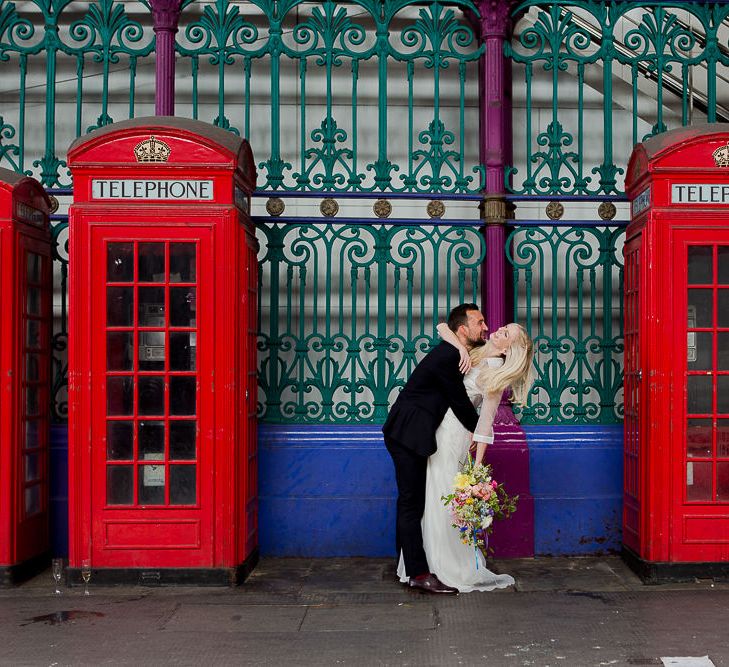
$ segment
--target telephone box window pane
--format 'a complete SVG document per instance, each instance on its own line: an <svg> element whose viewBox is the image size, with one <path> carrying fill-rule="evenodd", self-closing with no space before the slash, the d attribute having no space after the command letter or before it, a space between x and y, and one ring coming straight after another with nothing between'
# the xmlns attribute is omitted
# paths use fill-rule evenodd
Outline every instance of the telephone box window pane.
<svg viewBox="0 0 729 667"><path fill-rule="evenodd" d="M719 332L717 335L717 370L722 371L729 371L729 332Z"/></svg>
<svg viewBox="0 0 729 667"><path fill-rule="evenodd" d="M686 465L686 478L687 500L692 501L699 501L712 500L712 464L709 462L704 463L689 461Z"/></svg>
<svg viewBox="0 0 729 667"><path fill-rule="evenodd" d="M717 422L716 434L717 450L717 455L720 457L729 457L729 419L718 419Z"/></svg>
<svg viewBox="0 0 729 667"><path fill-rule="evenodd" d="M139 370L155 370L159 371L164 370L165 354L165 331L160 331L156 332L140 331L138 335L139 343Z"/></svg>
<svg viewBox="0 0 729 667"><path fill-rule="evenodd" d="M40 380L40 360L39 355L28 353L26 356L26 380L31 382Z"/></svg>
<svg viewBox="0 0 729 667"><path fill-rule="evenodd" d="M717 463L717 501L725 501L729 500L729 463Z"/></svg>
<svg viewBox="0 0 729 667"><path fill-rule="evenodd" d="M196 500L196 465L170 465L170 505L184 505L195 504Z"/></svg>
<svg viewBox="0 0 729 667"><path fill-rule="evenodd" d="M729 289L719 289L717 292L717 323L719 327L729 327Z"/></svg>
<svg viewBox="0 0 729 667"><path fill-rule="evenodd" d="M687 378L688 400L688 413L695 414L703 414L712 412L712 378L709 376L690 376Z"/></svg>
<svg viewBox="0 0 729 667"><path fill-rule="evenodd" d="M170 243L170 276L169 280L171 283L188 282L196 282L196 248L195 244L189 243Z"/></svg>
<svg viewBox="0 0 729 667"><path fill-rule="evenodd" d="M25 489L25 509L26 517L40 512L41 508L41 499L40 486L36 485Z"/></svg>
<svg viewBox="0 0 729 667"><path fill-rule="evenodd" d="M164 282L165 276L164 243L139 243L138 251L139 267L139 276L138 280L141 282Z"/></svg>
<svg viewBox="0 0 729 667"><path fill-rule="evenodd" d="M713 326L713 290L709 289L690 289L688 292L688 317L687 324L688 328L708 328Z"/></svg>
<svg viewBox="0 0 729 667"><path fill-rule="evenodd" d="M164 288L156 287L140 287L138 295L138 308L139 320L138 325L141 327L165 327L165 303Z"/></svg>
<svg viewBox="0 0 729 667"><path fill-rule="evenodd" d="M28 253L27 258L27 276L28 282L36 284L41 283L42 273L42 267L43 265L41 256L34 253Z"/></svg>
<svg viewBox="0 0 729 667"><path fill-rule="evenodd" d="M711 419L689 419L687 423L687 454L688 458L704 458L711 457L712 453L712 437L713 425Z"/></svg>
<svg viewBox="0 0 729 667"><path fill-rule="evenodd" d="M40 459L38 454L30 454L25 456L25 481L27 482L34 481L39 479L40 468L39 467Z"/></svg>
<svg viewBox="0 0 729 667"><path fill-rule="evenodd" d="M112 505L129 505L133 504L133 466L107 466L107 504Z"/></svg>
<svg viewBox="0 0 729 667"><path fill-rule="evenodd" d="M729 246L718 246L718 284L723 285L729 285Z"/></svg>
<svg viewBox="0 0 729 667"><path fill-rule="evenodd" d="M688 246L688 284L708 284L713 282L713 277L712 273L713 265L713 246Z"/></svg>
<svg viewBox="0 0 729 667"><path fill-rule="evenodd" d="M170 421L170 459L175 460L194 460L196 457L196 421Z"/></svg>
<svg viewBox="0 0 729 667"><path fill-rule="evenodd" d="M729 414L729 375L719 375L717 378L717 412L720 414Z"/></svg>
<svg viewBox="0 0 729 667"><path fill-rule="evenodd" d="M39 439L39 425L37 420L26 421L26 430L25 449L32 449L41 446Z"/></svg>
<svg viewBox="0 0 729 667"><path fill-rule="evenodd" d="M713 334L708 332L688 332L687 337L687 367L689 371L704 370L712 370L713 366Z"/></svg>
<svg viewBox="0 0 729 667"><path fill-rule="evenodd" d="M133 381L131 377L109 377L107 380L107 415L120 416L131 415L133 410Z"/></svg>
<svg viewBox="0 0 729 667"><path fill-rule="evenodd" d="M107 424L107 460L114 460L131 461L133 457L133 422L129 421L109 421Z"/></svg>
<svg viewBox="0 0 729 667"><path fill-rule="evenodd" d="M196 368L196 332L170 332L170 370L177 371L194 371Z"/></svg>
<svg viewBox="0 0 729 667"><path fill-rule="evenodd" d="M170 415L194 415L196 410L196 378L185 376L181 377L177 376L170 377Z"/></svg>
<svg viewBox="0 0 729 667"><path fill-rule="evenodd" d="M125 332L113 331L107 333L107 370L114 371L125 371L132 370L132 346L133 336L132 332Z"/></svg>
<svg viewBox="0 0 729 667"><path fill-rule="evenodd" d="M27 320L26 339L26 346L31 349L40 349L41 327L41 322L34 320Z"/></svg>
<svg viewBox="0 0 729 667"><path fill-rule="evenodd" d="M107 247L107 282L132 282L134 274L133 253L133 243L109 243Z"/></svg>
<svg viewBox="0 0 729 667"><path fill-rule="evenodd" d="M140 465L138 471L138 500L139 504L152 505L160 505L165 503L165 465Z"/></svg>
<svg viewBox="0 0 729 667"><path fill-rule="evenodd" d="M26 387L26 415L31 416L37 416L39 413L38 387L34 385L30 385Z"/></svg>
<svg viewBox="0 0 729 667"><path fill-rule="evenodd" d="M133 287L107 287L107 326L133 326Z"/></svg>
<svg viewBox="0 0 729 667"><path fill-rule="evenodd" d="M41 290L37 287L28 287L27 292L27 313L31 315L40 315L41 309Z"/></svg>
<svg viewBox="0 0 729 667"><path fill-rule="evenodd" d="M192 327L196 326L196 291L194 287L179 287L170 289L171 316L170 321L171 326L182 327Z"/></svg>
<svg viewBox="0 0 729 667"><path fill-rule="evenodd" d="M164 460L165 429L163 421L140 421L138 427L138 436L139 458L142 460Z"/></svg>
<svg viewBox="0 0 729 667"><path fill-rule="evenodd" d="M139 378L138 413L141 415L164 415L164 380L162 376L144 376Z"/></svg>

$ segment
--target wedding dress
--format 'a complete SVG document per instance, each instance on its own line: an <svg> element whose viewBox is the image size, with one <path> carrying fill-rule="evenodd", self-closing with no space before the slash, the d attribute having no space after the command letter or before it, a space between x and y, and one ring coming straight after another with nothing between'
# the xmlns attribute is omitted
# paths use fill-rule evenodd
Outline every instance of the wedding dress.
<svg viewBox="0 0 729 667"><path fill-rule="evenodd" d="M437 451L428 458L425 508L422 521L423 543L430 570L445 584L456 588L461 592L488 591L513 585L515 580L510 575L493 573L486 566L486 562L480 550L461 542L458 530L451 525L451 516L440 497L452 493L454 479L467 457L471 441L470 434L458 420L452 411L448 410L436 433ZM464 376L464 383L470 398L476 408L481 407L481 415L477 429L479 433L489 434L501 395L490 395L486 401L476 383L480 368L473 368ZM401 582L408 582L401 553L397 572ZM490 366L498 366L504 362L499 358L486 358ZM483 431L482 424L487 424L487 432Z"/></svg>

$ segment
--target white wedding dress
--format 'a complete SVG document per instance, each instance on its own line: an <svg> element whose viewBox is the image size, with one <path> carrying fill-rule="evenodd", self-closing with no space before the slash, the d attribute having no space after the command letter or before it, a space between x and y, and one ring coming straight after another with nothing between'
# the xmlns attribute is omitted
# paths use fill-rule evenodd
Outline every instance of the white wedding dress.
<svg viewBox="0 0 729 667"><path fill-rule="evenodd" d="M458 530L452 526L450 514L440 497L452 493L454 478L466 459L471 442L470 434L458 420L453 412L449 409L436 433L437 451L429 457L427 471L425 508L422 521L423 543L430 570L445 584L457 588L459 592L488 591L513 585L515 580L510 575L493 573L487 568L485 559L480 550L461 542ZM483 396L476 384L479 368L474 368L465 375L464 381L468 394L476 408L481 407L481 415L477 429L479 433L490 434L494 416L501 397L493 394L483 403ZM408 582L401 553L397 572L401 582ZM504 362L500 359L486 358L490 366L497 366ZM483 424L487 425L487 431L483 431Z"/></svg>

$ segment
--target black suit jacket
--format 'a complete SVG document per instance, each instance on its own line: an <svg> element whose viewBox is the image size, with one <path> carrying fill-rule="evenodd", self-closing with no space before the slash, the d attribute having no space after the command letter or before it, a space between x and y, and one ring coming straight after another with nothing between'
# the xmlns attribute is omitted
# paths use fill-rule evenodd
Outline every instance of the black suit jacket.
<svg viewBox="0 0 729 667"><path fill-rule="evenodd" d="M429 456L437 450L435 434L449 407L459 420L467 430L473 432L478 422L478 414L468 397L459 368L459 354L455 347L445 342L441 342L417 365L408 381L391 408L382 430L386 437L423 456Z"/></svg>

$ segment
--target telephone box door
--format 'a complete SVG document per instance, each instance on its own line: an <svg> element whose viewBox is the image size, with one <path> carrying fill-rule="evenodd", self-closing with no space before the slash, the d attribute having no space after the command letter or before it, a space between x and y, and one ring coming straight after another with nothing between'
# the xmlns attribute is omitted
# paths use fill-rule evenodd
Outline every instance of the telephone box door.
<svg viewBox="0 0 729 667"><path fill-rule="evenodd" d="M200 391L201 386L214 388L212 353L212 266L211 230L207 227L173 228L163 231L121 226L107 227L93 226L91 242L92 271L91 302L104 304L105 319L91 322L93 340L105 342L92 351L92 384L105 390L94 402L91 439L92 453L92 558L108 567L129 567L131 553L137 568L165 562L169 567L209 566L213 561L213 443L214 432L212 391Z"/></svg>
<svg viewBox="0 0 729 667"><path fill-rule="evenodd" d="M637 552L639 550L641 530L641 446L645 431L642 426L646 402L641 400L642 380L642 364L640 340L640 310L642 251L642 233L627 241L624 251L625 262L624 279L624 332L625 352L624 375L624 470L623 539L626 544Z"/></svg>
<svg viewBox="0 0 729 667"><path fill-rule="evenodd" d="M24 287L20 297L20 400L18 408L20 446L19 453L19 480L20 502L16 539L18 561L23 561L48 549L49 514L48 501L48 472L50 380L51 363L50 359L51 263L48 244L22 234L19 239L19 277L17 284Z"/></svg>
<svg viewBox="0 0 729 667"><path fill-rule="evenodd" d="M685 350L677 363L672 385L672 405L665 408L673 413L672 434L672 522L671 561L720 561L729 559L729 230L725 229L677 231L674 239L673 276L673 295L676 350Z"/></svg>

